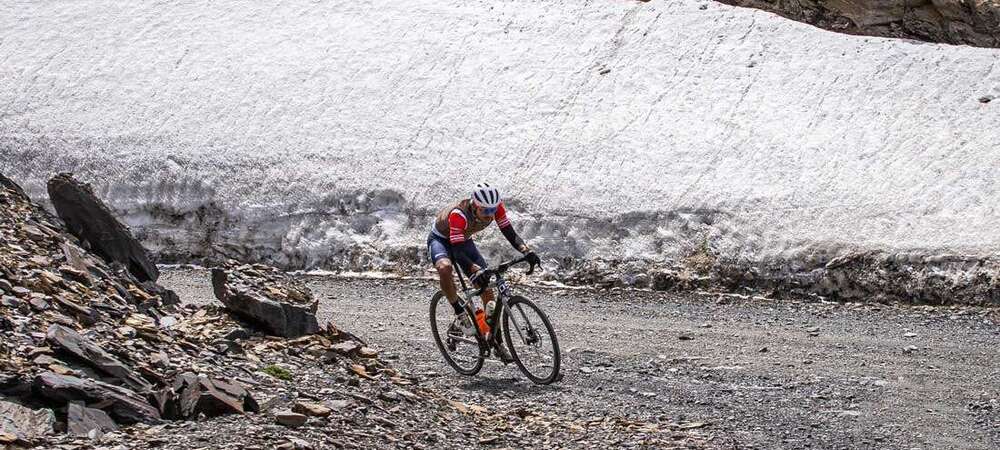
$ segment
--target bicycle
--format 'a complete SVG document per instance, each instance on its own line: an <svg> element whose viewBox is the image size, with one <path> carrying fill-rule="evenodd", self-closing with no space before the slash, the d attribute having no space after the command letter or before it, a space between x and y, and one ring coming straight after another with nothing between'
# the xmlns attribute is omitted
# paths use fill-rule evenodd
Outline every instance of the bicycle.
<svg viewBox="0 0 1000 450"><path fill-rule="evenodd" d="M501 330L510 355L520 370L533 382L539 384L550 384L561 379L559 371L561 359L557 338L549 319L539 307L526 298L516 295L503 275L514 265L526 262L526 258L522 257L499 265L492 273L487 287L479 289L467 287L460 270L456 267L462 287L461 291L466 311L474 322L476 336L468 337L461 333L449 333L451 323L456 320L453 309L441 290L432 297L430 304L430 322L435 341L446 362L460 374L468 376L476 375L482 368L485 360L490 357L492 351L502 345L499 338ZM474 298L481 295L488 288L496 288L495 311L486 319L490 332L486 335L475 323ZM550 351L542 351L547 338ZM536 266L531 265L526 275L532 274ZM445 331L444 338L440 332L442 325ZM537 317L529 319L532 314ZM440 305L443 311L438 311Z"/></svg>

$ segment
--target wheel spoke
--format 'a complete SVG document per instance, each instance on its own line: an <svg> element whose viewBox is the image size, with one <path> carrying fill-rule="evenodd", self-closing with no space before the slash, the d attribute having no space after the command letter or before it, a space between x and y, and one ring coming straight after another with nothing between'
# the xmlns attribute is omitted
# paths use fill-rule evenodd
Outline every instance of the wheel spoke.
<svg viewBox="0 0 1000 450"><path fill-rule="evenodd" d="M483 360L479 344L477 340L453 329L456 319L452 308L442 294L438 293L432 300L431 311L432 332L438 347L447 363L453 367L459 373L465 375L473 375L479 371L482 366Z"/></svg>
<svg viewBox="0 0 1000 450"><path fill-rule="evenodd" d="M558 377L559 363L558 344L551 326L540 309L528 300L518 297L516 301L512 301L507 316L505 336L507 340L507 344L521 369L533 382L546 384L555 381Z"/></svg>

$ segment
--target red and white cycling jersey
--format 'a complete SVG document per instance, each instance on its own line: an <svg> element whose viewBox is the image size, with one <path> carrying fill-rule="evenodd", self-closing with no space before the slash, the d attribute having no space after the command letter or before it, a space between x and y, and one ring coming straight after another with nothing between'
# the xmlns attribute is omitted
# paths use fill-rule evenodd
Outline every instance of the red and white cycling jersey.
<svg viewBox="0 0 1000 450"><path fill-rule="evenodd" d="M495 221L500 229L511 227L503 201L498 206L495 215L484 220L478 219L475 215L471 200L467 199L454 204L443 210L438 214L432 232L439 237L447 239L451 245L459 244L471 239L473 235L483 230Z"/></svg>

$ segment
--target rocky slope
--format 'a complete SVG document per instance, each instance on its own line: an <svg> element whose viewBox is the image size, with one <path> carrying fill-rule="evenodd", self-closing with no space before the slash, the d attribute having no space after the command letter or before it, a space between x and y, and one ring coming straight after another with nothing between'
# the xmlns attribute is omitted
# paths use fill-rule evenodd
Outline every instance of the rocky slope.
<svg viewBox="0 0 1000 450"><path fill-rule="evenodd" d="M30 201L16 184L0 174L0 400L0 447L119 448L281 448L285 449L394 447L401 448L433 448L445 445L504 445L539 447L582 435L601 443L613 438L635 445L699 448L711 446L710 436L651 423L613 419L584 423L526 412L492 410L451 400L434 389L421 387L419 379L397 371L361 339L330 324L319 329L315 316L317 300L308 289L268 267L228 263L200 282L224 300L224 304L194 306L163 300L177 295L149 280L141 282L122 264L87 250L93 243L68 233L61 221ZM283 322L267 321L275 310L286 311ZM91 191L79 184L80 196Z"/></svg>
<svg viewBox="0 0 1000 450"><path fill-rule="evenodd" d="M933 42L984 47L1000 47L1000 3L996 0L895 0L888 1L870 0L853 1L791 0L718 0L723 3L766 10L796 20L834 31L856 34L897 38L907 38Z"/></svg>

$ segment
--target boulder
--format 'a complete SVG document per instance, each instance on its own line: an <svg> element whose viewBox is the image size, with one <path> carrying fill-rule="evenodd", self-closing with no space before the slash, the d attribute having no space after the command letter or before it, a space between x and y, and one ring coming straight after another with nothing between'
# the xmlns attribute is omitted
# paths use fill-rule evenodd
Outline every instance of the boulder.
<svg viewBox="0 0 1000 450"><path fill-rule="evenodd" d="M67 412L67 428L70 435L81 437L85 437L98 438L105 433L118 430L117 424L102 410L87 407L79 402L71 402L68 407Z"/></svg>
<svg viewBox="0 0 1000 450"><path fill-rule="evenodd" d="M173 291L165 288L152 281L146 281L139 284L147 293L160 297L160 306L167 306L179 304L180 302L179 296Z"/></svg>
<svg viewBox="0 0 1000 450"><path fill-rule="evenodd" d="M258 412L260 408L248 391L238 385L189 373L180 374L175 380L172 387L157 392L154 396L162 417L170 419L183 419L196 417L200 414L210 417L228 414L242 414L248 412Z"/></svg>
<svg viewBox="0 0 1000 450"><path fill-rule="evenodd" d="M46 340L50 345L75 357L106 374L117 378L134 390L147 391L152 385L136 373L129 367L92 342L73 330L61 325L53 324L48 329Z"/></svg>
<svg viewBox="0 0 1000 450"><path fill-rule="evenodd" d="M315 417L324 417L328 416L332 413L332 409L321 404L301 401L297 401L292 408L292 412Z"/></svg>
<svg viewBox="0 0 1000 450"><path fill-rule="evenodd" d="M290 428L297 428L303 426L308 420L308 416L287 410L283 410L275 413L275 419L277 423Z"/></svg>
<svg viewBox="0 0 1000 450"><path fill-rule="evenodd" d="M27 196L23 190L20 185L0 173L0 187L6 188L12 191L17 195L27 198Z"/></svg>
<svg viewBox="0 0 1000 450"><path fill-rule="evenodd" d="M139 423L156 424L161 422L160 412L143 397L128 389L89 379L84 379L66 375L61 375L51 372L45 372L35 377L33 384L33 390L36 395L53 402L65 404L75 401L81 401L91 404L101 404L103 410L107 411L116 422L122 424L130 424Z"/></svg>
<svg viewBox="0 0 1000 450"><path fill-rule="evenodd" d="M310 292L295 281L281 274L275 269L260 265L242 266L228 265L223 268L212 268L212 282L215 295L230 311L262 327L265 332L277 336L293 338L316 333L320 330L316 317L318 301L314 300Z"/></svg>
<svg viewBox="0 0 1000 450"><path fill-rule="evenodd" d="M6 434L13 437L9 443L17 442L30 443L54 432L53 427L56 421L53 411L48 409L34 410L15 403L0 400L0 434Z"/></svg>
<svg viewBox="0 0 1000 450"><path fill-rule="evenodd" d="M158 269L151 261L146 251L132 234L129 228L117 220L110 210L94 193L90 186L73 178L71 174L62 173L49 180L47 187L50 199L58 215L65 223L69 232L81 240L89 243L91 250L109 262L120 262L138 281L156 281L159 275Z"/></svg>

